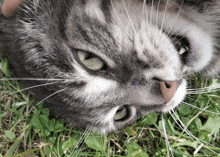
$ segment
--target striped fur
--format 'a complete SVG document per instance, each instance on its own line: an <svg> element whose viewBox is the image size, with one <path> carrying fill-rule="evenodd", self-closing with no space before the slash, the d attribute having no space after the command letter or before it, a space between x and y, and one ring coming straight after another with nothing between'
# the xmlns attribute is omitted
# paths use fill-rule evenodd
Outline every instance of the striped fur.
<svg viewBox="0 0 220 157"><path fill-rule="evenodd" d="M219 49L220 27L220 2L216 0L153 0L64 0L25 0L20 9L10 17L2 19L1 26L3 30L1 41L5 54L8 58L15 75L20 78L36 78L57 79L54 84L37 88L31 90L40 101L45 99L45 104L49 106L52 111L76 127L85 128L92 124L95 129L103 133L113 131L131 123L144 115L155 111L166 112L176 107L184 98L186 94L186 81L183 77L184 73L199 72L211 76L220 73L220 53ZM105 64L105 68L99 71L91 71L82 64L77 57L77 50L83 50L98 55ZM167 104L161 94L158 80L165 81L179 81L179 86L172 100ZM179 55L173 38L177 36L184 37L189 43L189 52L183 55ZM125 120L115 122L114 117L118 107L126 105L129 113ZM27 80L21 82L27 87L51 81L35 81Z"/></svg>

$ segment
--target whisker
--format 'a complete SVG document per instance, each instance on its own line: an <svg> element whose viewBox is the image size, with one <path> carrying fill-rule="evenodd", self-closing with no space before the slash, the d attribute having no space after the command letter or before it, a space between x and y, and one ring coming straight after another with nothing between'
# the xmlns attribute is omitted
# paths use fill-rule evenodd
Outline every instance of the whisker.
<svg viewBox="0 0 220 157"><path fill-rule="evenodd" d="M177 14L174 19L172 24L168 33L170 35L168 37L172 36L174 32L170 34L170 33L174 26L176 20L179 15L181 10L184 3L184 0L182 0L182 2L177 13Z"/></svg>
<svg viewBox="0 0 220 157"><path fill-rule="evenodd" d="M56 92L55 92L52 94L48 96L36 104L26 115L26 116L35 108L41 103L43 102L49 98L59 93L60 93L65 90L69 88L65 88L60 90Z"/></svg>
<svg viewBox="0 0 220 157"><path fill-rule="evenodd" d="M213 82L210 86L206 87L199 88L189 89L186 90L195 90L200 89L198 90L203 89L211 89L209 88L219 89L220 88L220 84L216 81L218 80L213 80Z"/></svg>
<svg viewBox="0 0 220 157"><path fill-rule="evenodd" d="M161 114L162 118L162 123L164 131L165 139L167 149L168 157L169 157L169 150L171 153L172 157L173 157L172 149L171 149L167 135L166 131L165 124L163 116L163 114Z"/></svg>
<svg viewBox="0 0 220 157"><path fill-rule="evenodd" d="M215 89L207 91L206 90L200 91L187 91L187 94L203 94L210 93L214 92L219 91L219 87L218 89Z"/></svg>
<svg viewBox="0 0 220 157"><path fill-rule="evenodd" d="M213 145L207 142L200 139L199 139L192 134L182 122L179 118L178 115L173 111L175 110L171 110L176 117L178 121L179 123L180 121L180 125L179 125L183 130L184 131L191 137L193 138L201 144L204 143L217 148L220 149L220 148ZM213 153L218 155L219 154L209 148L205 145L204 146L204 147L211 151ZM171 113L170 111L170 114L173 118L177 125L178 125L178 124L175 119ZM201 150L207 155L202 149Z"/></svg>
<svg viewBox="0 0 220 157"><path fill-rule="evenodd" d="M91 126L88 126L81 136L80 137L80 138L77 143L78 148L80 144L83 140L87 133L90 129Z"/></svg>
<svg viewBox="0 0 220 157"><path fill-rule="evenodd" d="M131 25L135 34L136 34L136 31L133 23L128 12L128 10L126 6L125 1L124 0L122 1L127 15Z"/></svg>
<svg viewBox="0 0 220 157"><path fill-rule="evenodd" d="M187 130L185 126L180 125L179 123L180 121L181 124L181 120L179 120L177 121L174 117L170 111L169 113L177 125L186 133L187 133L194 143L196 141L192 138L194 138L190 131ZM207 155L202 149L200 150L205 153ZM176 113L172 110L172 111L174 114ZM201 143L200 141L199 143ZM178 118L177 117L177 119L178 119ZM178 122L178 121L179 121L179 122Z"/></svg>
<svg viewBox="0 0 220 157"><path fill-rule="evenodd" d="M91 129L89 129L87 134L85 135L84 142L86 140L91 133L93 128L92 124L90 128ZM82 147L84 143L83 143L79 149L78 148L78 153L75 155L78 156L79 152L80 152Z"/></svg>
<svg viewBox="0 0 220 157"><path fill-rule="evenodd" d="M54 79L40 78L1 78L0 81L14 81L18 80L23 81L59 81L70 80L72 79Z"/></svg>
<svg viewBox="0 0 220 157"><path fill-rule="evenodd" d="M182 40L185 36L186 35L182 36L181 37L181 38L174 43L174 45L178 44L178 42ZM175 38L179 35L179 33L177 34L173 37L172 42L173 42Z"/></svg>
<svg viewBox="0 0 220 157"><path fill-rule="evenodd" d="M153 12L154 4L154 0L152 0L151 10L150 17L150 23L153 23Z"/></svg>
<svg viewBox="0 0 220 157"><path fill-rule="evenodd" d="M162 32L164 23L165 19L165 16L167 11L169 0L167 0L164 12L163 19L162 21L160 30L161 30Z"/></svg>
<svg viewBox="0 0 220 157"><path fill-rule="evenodd" d="M83 146L84 142L90 134L92 130L93 126L91 124L90 127L89 125L80 137L80 139L78 141L76 146L70 155L71 156L78 156L78 155L80 151L82 146Z"/></svg>
<svg viewBox="0 0 220 157"><path fill-rule="evenodd" d="M202 91L206 90L219 89L220 89L220 87L217 86L219 85L214 85L216 86L212 86L200 88L188 89L186 90L189 91L193 91L204 90Z"/></svg>
<svg viewBox="0 0 220 157"><path fill-rule="evenodd" d="M198 107L185 102L180 102L183 104L197 109L203 112L203 111L209 113L217 115L220 115L220 113L218 113L206 110L207 109L203 108L205 109L201 108ZM209 105L207 108L210 107Z"/></svg>
<svg viewBox="0 0 220 157"><path fill-rule="evenodd" d="M156 21L155 19L156 23L157 28L158 26L158 18L159 12L160 2L162 1L159 0L157 7L157 8Z"/></svg>
<svg viewBox="0 0 220 157"><path fill-rule="evenodd" d="M124 31L126 30L122 27L123 25L121 21L120 17L119 17L115 7L112 1L113 0L110 0L111 4L116 15L118 20L119 20L120 26L120 27L127 36L131 42L132 40L127 32L128 31Z"/></svg>
<svg viewBox="0 0 220 157"><path fill-rule="evenodd" d="M146 4L146 0L143 1L142 14L142 18L141 19L145 20L145 16Z"/></svg>
<svg viewBox="0 0 220 157"><path fill-rule="evenodd" d="M217 91L219 91L220 87L220 85L215 79L213 83L211 83L213 84L207 87L199 88L191 89L187 89L187 93L190 94L198 94L209 93Z"/></svg>
<svg viewBox="0 0 220 157"><path fill-rule="evenodd" d="M147 16L148 15L147 12L146 4L146 0L143 1L142 15L142 20L144 23L144 29L146 26L146 24L149 30L149 24Z"/></svg>
<svg viewBox="0 0 220 157"><path fill-rule="evenodd" d="M198 90L192 91L194 90L188 91L187 90L187 94L199 94L210 93L214 92L219 91L219 88L215 89L208 89Z"/></svg>
<svg viewBox="0 0 220 157"><path fill-rule="evenodd" d="M12 93L2 96L1 98L7 97L11 95L13 95L17 93L18 93L31 89L44 86L50 85L58 83L59 82L51 82L53 83L49 83L37 85L30 87L22 89Z"/></svg>
<svg viewBox="0 0 220 157"><path fill-rule="evenodd" d="M150 22L148 18L148 12L146 4L146 0L144 0L145 8L145 14L144 12L145 16L145 20L147 25L148 30L150 30L150 23L149 25ZM151 20L151 19L150 18L150 20Z"/></svg>

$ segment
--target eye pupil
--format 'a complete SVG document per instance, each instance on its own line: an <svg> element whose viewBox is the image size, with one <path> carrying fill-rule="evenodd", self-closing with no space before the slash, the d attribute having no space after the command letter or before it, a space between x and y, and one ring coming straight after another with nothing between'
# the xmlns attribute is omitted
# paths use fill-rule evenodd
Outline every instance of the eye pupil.
<svg viewBox="0 0 220 157"><path fill-rule="evenodd" d="M91 58L95 56L91 53L87 53L87 57L86 55L85 60L91 59Z"/></svg>
<svg viewBox="0 0 220 157"><path fill-rule="evenodd" d="M90 70L94 71L98 71L102 69L105 65L103 61L97 56L92 53L84 51L78 50L77 53L79 59L84 66Z"/></svg>
<svg viewBox="0 0 220 157"><path fill-rule="evenodd" d="M128 116L128 111L126 107L127 106L120 106L116 112L114 119L116 121L120 121L124 119Z"/></svg>

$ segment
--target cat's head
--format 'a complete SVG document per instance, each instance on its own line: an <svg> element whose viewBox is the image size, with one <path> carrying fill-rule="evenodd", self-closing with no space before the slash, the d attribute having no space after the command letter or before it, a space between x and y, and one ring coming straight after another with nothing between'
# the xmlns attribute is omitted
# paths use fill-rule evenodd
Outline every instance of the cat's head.
<svg viewBox="0 0 220 157"><path fill-rule="evenodd" d="M7 55L18 77L55 79L51 81L45 81L40 83L51 83L47 85L32 89L37 97L42 100L56 113L74 126L84 128L91 126L96 130L104 133L119 129L131 123L150 112L166 112L178 106L185 96L187 84L184 78L185 72L194 71L207 71L213 57L215 41L212 37L213 33L211 28L216 28L211 22L206 25L200 25L199 21L205 22L203 14L194 9L185 6L175 1L164 1L152 3L143 1L129 0L93 0L83 1L79 0L67 1L54 0L38 1L34 0L23 4L14 21L16 25L11 26L10 21L4 20L5 38L16 41L10 43L10 48L4 48L10 51ZM164 83L168 87L170 81L174 82L177 86L169 101L164 98L160 82ZM38 85L40 81L28 81L24 83L28 86ZM196 13L197 20L193 18ZM12 32L8 31L11 27Z"/></svg>

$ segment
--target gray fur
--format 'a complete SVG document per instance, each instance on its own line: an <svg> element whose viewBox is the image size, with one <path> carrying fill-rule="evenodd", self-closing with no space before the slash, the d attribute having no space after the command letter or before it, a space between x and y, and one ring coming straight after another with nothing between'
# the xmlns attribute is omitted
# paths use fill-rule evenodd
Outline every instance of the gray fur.
<svg viewBox="0 0 220 157"><path fill-rule="evenodd" d="M33 93L41 100L46 98L45 103L50 109L75 127L85 128L91 125L97 130L104 133L119 129L124 126L130 124L145 114L152 112L166 112L176 107L184 98L186 94L186 82L183 76L185 72L199 72L205 75L213 76L219 73L220 69L220 2L216 0L195 1L169 0L154 1L146 0L64 0L25 0L20 9L11 16L2 20L3 35L1 41L6 58L7 57L16 76L22 78L33 78L64 79L55 82L55 84L32 89ZM86 68L77 58L77 49L90 52L101 58L107 66L100 71L92 71ZM179 87L171 101L167 104L161 93L158 81L179 81ZM179 55L175 44L172 40L173 36L182 36L188 40L190 49L187 54ZM126 104L129 115L124 121L114 121L114 114L119 107ZM50 81L29 81L21 82L28 87Z"/></svg>

